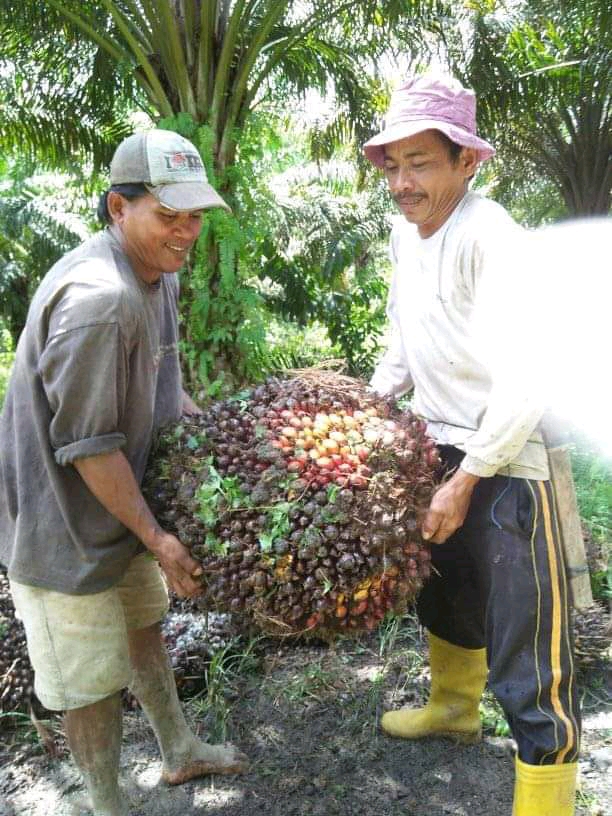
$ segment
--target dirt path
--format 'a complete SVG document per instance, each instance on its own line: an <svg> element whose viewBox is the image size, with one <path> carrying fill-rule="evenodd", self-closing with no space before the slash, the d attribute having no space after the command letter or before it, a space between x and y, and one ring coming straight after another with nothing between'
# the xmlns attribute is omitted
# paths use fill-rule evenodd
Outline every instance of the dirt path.
<svg viewBox="0 0 612 816"><path fill-rule="evenodd" d="M332 647L321 645L281 646L263 641L248 655L229 657L209 678L209 695L187 705L195 727L216 739L229 738L250 756L253 765L244 777L203 779L174 789L159 785L160 760L150 732L139 712L126 714L121 776L133 804L133 813L154 816L187 816L194 814L233 816L456 816L509 816L511 810L513 767L511 740L494 734L504 724L490 700L484 705L485 738L479 745L467 747L440 740L412 743L385 738L378 727L381 711L388 707L421 702L427 686L427 671L423 659L423 644L414 625L398 632L387 631L357 642L348 642ZM82 816L86 813L82 786L70 758L48 758L38 746L21 743L0 750L0 816ZM612 812L612 675L608 669L588 678L583 693L585 704L585 739L581 762L582 790L578 797L577 816L606 816Z"/></svg>

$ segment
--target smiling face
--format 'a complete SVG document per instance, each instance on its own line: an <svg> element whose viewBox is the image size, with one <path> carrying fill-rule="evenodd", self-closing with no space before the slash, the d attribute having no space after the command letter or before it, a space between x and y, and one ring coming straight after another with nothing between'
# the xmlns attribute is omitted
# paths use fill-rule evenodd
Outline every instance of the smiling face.
<svg viewBox="0 0 612 816"><path fill-rule="evenodd" d="M477 152L470 148L463 148L456 158L452 157L448 146L436 130L427 130L413 136L385 145L385 160L384 170L391 194L405 218L410 222L416 224L421 238L429 238L444 224L466 192L468 180L475 172L478 162Z"/></svg>
<svg viewBox="0 0 612 816"><path fill-rule="evenodd" d="M114 226L118 230L123 249L128 257L136 274L147 283L154 283L165 273L178 272L185 262L189 251L197 239L201 230L203 210L179 212L167 208L160 204L153 195L147 194L130 201L117 192L109 192L107 206Z"/></svg>

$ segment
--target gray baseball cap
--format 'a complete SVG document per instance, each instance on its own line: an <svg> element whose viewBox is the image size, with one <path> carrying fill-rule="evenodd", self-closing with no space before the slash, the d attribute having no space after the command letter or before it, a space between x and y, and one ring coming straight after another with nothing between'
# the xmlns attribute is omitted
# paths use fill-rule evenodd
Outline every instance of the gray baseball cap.
<svg viewBox="0 0 612 816"><path fill-rule="evenodd" d="M110 169L110 185L144 183L151 194L164 206L177 211L186 211L219 207L231 210L208 182L201 156L193 144L175 132L159 129L133 134L120 143L112 159Z"/></svg>

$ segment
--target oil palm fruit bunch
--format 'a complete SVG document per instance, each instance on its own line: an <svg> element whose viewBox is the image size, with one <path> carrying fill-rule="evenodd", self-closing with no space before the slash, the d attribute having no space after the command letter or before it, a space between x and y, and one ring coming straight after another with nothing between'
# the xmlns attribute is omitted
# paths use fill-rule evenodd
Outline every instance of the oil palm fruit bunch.
<svg viewBox="0 0 612 816"><path fill-rule="evenodd" d="M212 403L201 416L186 418L163 433L151 457L143 488L154 514L167 529L174 531L203 567L202 608L236 613L267 633L286 634L373 630L389 611L400 612L415 596L430 571L430 551L418 532L435 486L439 455L422 419L369 392L365 384L331 371L303 370L288 380L274 378L229 400Z"/></svg>
<svg viewBox="0 0 612 816"><path fill-rule="evenodd" d="M4 571L0 568L0 714L26 710L33 695L33 684L34 676L27 652L25 633L22 623L15 616L15 612L9 590L8 580Z"/></svg>

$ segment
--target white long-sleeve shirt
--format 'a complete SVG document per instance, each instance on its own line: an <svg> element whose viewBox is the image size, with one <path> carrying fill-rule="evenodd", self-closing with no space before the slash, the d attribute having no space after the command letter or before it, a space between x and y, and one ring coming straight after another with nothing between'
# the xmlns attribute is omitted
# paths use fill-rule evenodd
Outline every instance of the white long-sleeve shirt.
<svg viewBox="0 0 612 816"><path fill-rule="evenodd" d="M416 226L399 217L394 225L390 239L393 273L388 302L390 336L388 348L375 370L370 386L379 393L399 396L414 388L412 410L427 419L429 432L438 443L453 445L466 452L461 468L483 478L498 474L535 479L548 479L547 455L537 425L546 407L530 388L523 372L534 367L521 365L526 353L541 354L541 348L528 349L529 326L521 325L521 314L505 308L513 284L508 256L521 239L522 231L501 206L470 191L439 230L427 239L420 238Z"/></svg>

